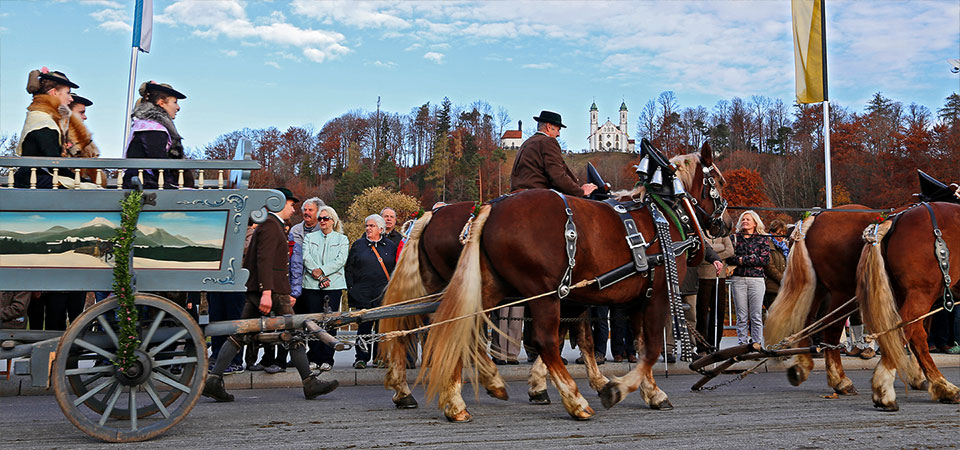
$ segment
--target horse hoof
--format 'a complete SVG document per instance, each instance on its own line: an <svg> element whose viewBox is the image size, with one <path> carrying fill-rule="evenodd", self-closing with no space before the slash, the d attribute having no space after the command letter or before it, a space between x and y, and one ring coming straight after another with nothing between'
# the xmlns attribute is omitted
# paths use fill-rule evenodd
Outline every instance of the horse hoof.
<svg viewBox="0 0 960 450"><path fill-rule="evenodd" d="M793 386L799 386L804 380L800 373L800 368L795 365L789 368L786 372L789 383Z"/></svg>
<svg viewBox="0 0 960 450"><path fill-rule="evenodd" d="M612 382L608 382L600 391L599 394L603 407L608 409L618 403L623 399L620 391L617 387L616 383Z"/></svg>
<svg viewBox="0 0 960 450"><path fill-rule="evenodd" d="M418 408L418 403L412 395L413 394L409 394L405 396L398 399L394 399L395 407L399 409L414 409Z"/></svg>
<svg viewBox="0 0 960 450"><path fill-rule="evenodd" d="M487 394L492 397L497 399L504 400L504 401L509 400L509 396L505 388L499 387L500 388L487 389Z"/></svg>
<svg viewBox="0 0 960 450"><path fill-rule="evenodd" d="M874 406L882 411L889 412L895 412L899 410L899 408L898 404L895 400L893 403L889 405L885 405L881 403L878 402L874 402Z"/></svg>
<svg viewBox="0 0 960 450"><path fill-rule="evenodd" d="M671 410L673 409L673 405L671 403L668 399L664 399L664 400L660 402L655 404L651 404L651 409L664 411Z"/></svg>
<svg viewBox="0 0 960 450"><path fill-rule="evenodd" d="M951 397L941 397L939 400L940 403L949 404L956 404L960 403L960 392L958 392L958 393Z"/></svg>
<svg viewBox="0 0 960 450"><path fill-rule="evenodd" d="M834 390L838 395L851 396L858 395L858 391L853 384L849 384L849 385L843 388L838 388Z"/></svg>
<svg viewBox="0 0 960 450"><path fill-rule="evenodd" d="M529 394L529 402L533 404L543 405L547 405L551 404L551 401L546 390L538 392Z"/></svg>
<svg viewBox="0 0 960 450"><path fill-rule="evenodd" d="M573 418L579 421L586 421L591 419L595 416L595 412L591 407L587 406L585 408L571 415Z"/></svg>
<svg viewBox="0 0 960 450"><path fill-rule="evenodd" d="M465 410L463 410L451 416L447 415L446 417L448 421L455 423L467 423L472 421L472 416Z"/></svg>

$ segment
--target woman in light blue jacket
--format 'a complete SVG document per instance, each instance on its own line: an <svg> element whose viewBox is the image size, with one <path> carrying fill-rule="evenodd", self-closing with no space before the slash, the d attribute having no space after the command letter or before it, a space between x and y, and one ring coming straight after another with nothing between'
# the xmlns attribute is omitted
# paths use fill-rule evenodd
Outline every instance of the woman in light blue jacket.
<svg viewBox="0 0 960 450"><path fill-rule="evenodd" d="M303 264L304 268L303 291L297 302L305 302L308 311L339 311L342 292L346 287L344 269L350 246L349 240L343 233L342 224L335 210L329 206L322 206L317 214L320 231L304 235L303 244ZM308 359L312 361L320 361L320 371L330 370L334 362L334 350L318 342L313 342L308 351ZM331 334L336 336L336 330L331 330Z"/></svg>

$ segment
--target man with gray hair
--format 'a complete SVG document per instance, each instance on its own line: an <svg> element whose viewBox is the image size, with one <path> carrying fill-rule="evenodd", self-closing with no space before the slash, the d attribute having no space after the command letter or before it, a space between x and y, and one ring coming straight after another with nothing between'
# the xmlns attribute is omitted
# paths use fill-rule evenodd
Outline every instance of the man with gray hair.
<svg viewBox="0 0 960 450"><path fill-rule="evenodd" d="M385 226L384 237L390 240L395 244L399 245L403 239L403 235L396 229L397 217L396 211L390 207L386 207L381 210L380 215L383 218Z"/></svg>

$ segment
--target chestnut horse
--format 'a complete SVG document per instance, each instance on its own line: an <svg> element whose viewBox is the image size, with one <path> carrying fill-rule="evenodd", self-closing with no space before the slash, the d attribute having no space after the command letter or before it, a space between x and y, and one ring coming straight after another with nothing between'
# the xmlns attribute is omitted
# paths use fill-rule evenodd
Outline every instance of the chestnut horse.
<svg viewBox="0 0 960 450"><path fill-rule="evenodd" d="M589 419L595 414L580 393L560 358L558 336L562 301L555 293L567 267L566 243L564 229L567 217L563 200L554 192L542 188L519 192L492 205L483 205L471 225L468 239L460 255L455 272L432 319L436 325L427 336L423 358L427 372L421 371L417 381L427 378L427 397L439 396L439 406L449 421L462 422L471 419L461 395L463 368L471 369L474 381L486 357L486 338L480 330L486 317L481 311L499 304L506 297L528 298L546 293L551 294L526 302L532 317L532 345L540 354L569 414L576 419ZM608 383L600 392L604 407L611 407L637 388L642 389L644 399L653 409L671 409L672 405L653 379L652 368L660 354L669 308L663 265L642 274L629 277L602 290L592 286L571 290L563 301L589 305L627 305L642 359L633 371ZM572 282L591 279L632 262L620 217L609 205L585 199L566 197L577 230L576 263L572 272ZM720 175L713 164L712 152L706 144L700 154L683 155L670 160L678 167L677 176L693 199L708 199L704 193ZM649 243L646 251L651 255L661 253L661 241L655 240L654 221L645 208L629 213ZM715 202L700 202L696 217L705 222L716 208L722 214L718 229L729 232L731 221L724 211L717 184ZM676 259L681 280L688 262L682 252ZM681 233L671 224L672 241L678 241ZM631 195L644 195L643 188L638 188Z"/></svg>
<svg viewBox="0 0 960 450"><path fill-rule="evenodd" d="M918 204L904 211L894 220L889 219L880 224L874 236L869 229L863 233L866 243L863 248L858 270L858 284L856 293L864 321L874 333L882 333L877 338L881 351L881 361L876 367L872 378L873 400L876 407L890 411L898 410L893 384L897 369L909 379L921 376L903 348L908 343L929 383L928 390L933 400L953 404L960 403L960 389L945 379L931 358L927 342L927 333L921 320L905 325L901 330L896 328L920 317L941 304L939 300L944 293L944 280L935 251L935 238L931 210L934 215L949 254L949 285L945 288L956 290L960 281L960 203L929 203L930 212L925 204Z"/></svg>
<svg viewBox="0 0 960 450"><path fill-rule="evenodd" d="M459 238L464 226L470 218L474 208L474 202L458 202L427 213L413 223L393 275L385 291L383 305L389 305L439 292L446 286L454 271L462 248ZM379 347L381 356L387 363L388 370L384 380L384 386L395 391L393 402L399 408L416 408L418 405L406 381L406 366L407 352L413 349L418 339L416 335L407 335L397 339L382 342ZM591 386L598 391L610 381L599 371L594 354L592 334L588 321L579 321L578 345L584 360ZM505 383L492 360L486 358L479 362L479 377L488 394L498 399L507 400L508 396ZM531 370L528 394L531 402L541 404L550 402L546 390L546 369L539 357ZM423 325L427 317L414 315L380 320L379 329L381 333L414 329ZM581 316L585 308L577 304L564 309L564 317Z"/></svg>
<svg viewBox="0 0 960 450"><path fill-rule="evenodd" d="M825 211L806 218L798 224L791 236L794 242L788 255L786 267L778 294L769 309L764 328L765 342L769 345L775 345L785 338L800 331L828 313L825 323L835 322L822 330L822 342L826 344L824 354L828 385L841 395L857 395L857 390L843 369L840 349L834 346L838 345L845 321L841 317L849 314L857 307L854 302L848 303L856 294L857 267L862 248L861 236L864 228L880 215L874 212ZM786 372L790 383L796 387L806 380L815 365L810 354L796 355L793 365ZM849 204L836 207L843 210L870 209L863 205ZM921 377L908 379L912 387L922 388L925 380ZM807 337L797 342L794 346L805 347L810 345L811 339ZM844 303L848 306L838 310Z"/></svg>

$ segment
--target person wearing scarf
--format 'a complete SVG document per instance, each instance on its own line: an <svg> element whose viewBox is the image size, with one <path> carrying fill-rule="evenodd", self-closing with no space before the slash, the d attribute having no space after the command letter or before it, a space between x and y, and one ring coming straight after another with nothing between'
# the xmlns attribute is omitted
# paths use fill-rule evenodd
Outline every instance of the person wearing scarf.
<svg viewBox="0 0 960 450"><path fill-rule="evenodd" d="M64 139L69 126L71 113L68 106L72 101L71 90L80 87L68 79L61 71L51 71L45 67L30 72L26 89L34 97L27 109L27 114L16 150L17 156L50 157L61 157L64 151ZM37 169L36 174L36 188L52 188L54 182L52 172L46 169ZM16 188L30 188L31 169L22 169L15 172L14 179ZM63 177L72 176L72 172L62 168L59 174Z"/></svg>
<svg viewBox="0 0 960 450"><path fill-rule="evenodd" d="M140 97L131 115L133 119L124 157L131 158L184 159L182 139L173 122L180 108L178 101L187 97L168 84L149 81L142 84L139 89ZM144 168L142 183L144 189L157 189L159 185L159 170ZM164 189L176 189L180 187L178 181L179 175L177 170L165 170L164 175ZM123 187L127 189L133 188L132 178L139 175L138 169L126 169L123 178ZM193 183L192 171L184 170L184 187L192 187Z"/></svg>

